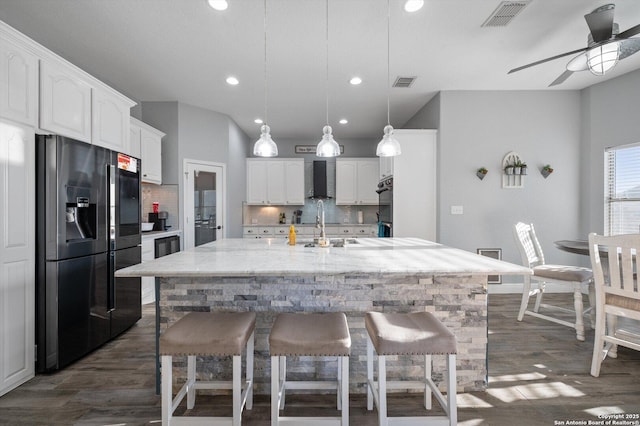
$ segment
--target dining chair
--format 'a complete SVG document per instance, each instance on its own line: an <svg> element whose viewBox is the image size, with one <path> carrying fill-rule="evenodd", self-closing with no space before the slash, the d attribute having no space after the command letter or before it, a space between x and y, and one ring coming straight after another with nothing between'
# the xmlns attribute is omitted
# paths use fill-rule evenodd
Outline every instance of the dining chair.
<svg viewBox="0 0 640 426"><path fill-rule="evenodd" d="M522 298L517 320L522 321L525 314L546 320L576 329L576 338L581 341L585 341L584 322L583 317L585 313L590 312L591 327L595 327L595 318L592 312L595 302L592 271L587 268L574 266L546 264L541 246L536 235L534 225L520 222L514 225L514 235L520 251L523 264L532 269L533 275L524 276L524 282ZM545 286L550 283L560 285L572 290L574 297L574 305L572 310L561 306L542 303ZM559 317L540 312L540 307L547 311L567 312L575 314L575 322L570 322ZM582 294L585 289L588 293L590 307L584 310ZM533 310L528 310L529 298L536 294L536 298ZM532 289L532 280L537 284L537 288Z"/></svg>
<svg viewBox="0 0 640 426"><path fill-rule="evenodd" d="M589 248L595 284L596 310L596 322L593 355L591 369L591 375L595 377L599 376L602 363L606 357L617 358L617 345L640 351L640 334L636 331L625 329L618 321L618 317L640 320L640 291L637 278L638 254L640 250L640 234L632 234L609 236L603 236L592 233L589 236Z"/></svg>

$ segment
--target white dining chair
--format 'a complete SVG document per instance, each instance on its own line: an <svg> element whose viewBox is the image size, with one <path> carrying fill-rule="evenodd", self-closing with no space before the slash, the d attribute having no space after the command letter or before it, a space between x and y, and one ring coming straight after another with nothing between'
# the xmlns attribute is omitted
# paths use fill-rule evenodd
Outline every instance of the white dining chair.
<svg viewBox="0 0 640 426"><path fill-rule="evenodd" d="M595 303L594 290L591 269L574 266L546 264L541 246L537 238L533 224L527 224L520 222L514 225L514 235L520 251L523 264L532 269L533 275L524 277L524 283L520 309L517 317L518 321L522 321L525 314L546 320L576 329L576 338L581 341L585 341L584 322L583 315L590 311L591 327L595 326L595 319L592 311ZM574 296L574 305L572 309L550 304L542 303L545 287L549 282L571 288ZM555 316L540 312L541 307L546 311L569 312L575 314L575 321L571 322ZM584 290L589 294L589 308L584 309L582 296ZM528 310L529 298L536 294L536 298L533 310ZM532 281L537 284L537 288L532 288Z"/></svg>
<svg viewBox="0 0 640 426"><path fill-rule="evenodd" d="M640 291L637 278L638 254L640 250L640 234L633 234L610 236L603 236L592 233L589 236L589 248L595 284L596 310L596 322L593 355L591 369L591 375L595 377L599 376L602 363L606 357L617 358L617 345L640 351L640 333L635 329L622 327L617 318L628 318L640 322Z"/></svg>

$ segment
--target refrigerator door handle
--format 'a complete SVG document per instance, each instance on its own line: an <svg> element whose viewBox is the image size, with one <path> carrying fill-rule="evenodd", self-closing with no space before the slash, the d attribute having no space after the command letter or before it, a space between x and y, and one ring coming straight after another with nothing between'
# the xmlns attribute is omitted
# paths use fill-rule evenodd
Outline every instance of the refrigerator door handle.
<svg viewBox="0 0 640 426"><path fill-rule="evenodd" d="M114 274L116 269L115 260L115 252L111 251L110 250L108 258L108 267L109 271L108 282L108 293L107 308L107 312L111 312L116 309L115 284L115 279Z"/></svg>
<svg viewBox="0 0 640 426"><path fill-rule="evenodd" d="M115 165L107 164L108 194L108 200L107 204L109 211L108 210L109 224L109 246L110 250L115 250L116 226L116 174Z"/></svg>

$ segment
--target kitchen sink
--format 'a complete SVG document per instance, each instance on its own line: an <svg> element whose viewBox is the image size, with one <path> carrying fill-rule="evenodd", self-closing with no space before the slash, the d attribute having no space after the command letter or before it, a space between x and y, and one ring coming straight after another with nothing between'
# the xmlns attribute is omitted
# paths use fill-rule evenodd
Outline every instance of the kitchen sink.
<svg viewBox="0 0 640 426"><path fill-rule="evenodd" d="M358 240L354 238L335 238L329 239L330 247L343 247L346 245L354 244L358 244ZM298 240L296 245L303 245L306 247L320 247L316 238L313 240Z"/></svg>

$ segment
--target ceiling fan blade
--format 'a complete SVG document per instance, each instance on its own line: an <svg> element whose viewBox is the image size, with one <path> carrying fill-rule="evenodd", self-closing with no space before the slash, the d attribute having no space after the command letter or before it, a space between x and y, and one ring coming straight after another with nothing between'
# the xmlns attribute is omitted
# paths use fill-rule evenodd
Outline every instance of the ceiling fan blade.
<svg viewBox="0 0 640 426"><path fill-rule="evenodd" d="M620 53L618 59L621 60L639 51L640 51L640 38L636 39L632 39L622 40L620 47Z"/></svg>
<svg viewBox="0 0 640 426"><path fill-rule="evenodd" d="M561 84L562 83L573 74L573 71L567 70L564 72L549 85L549 87L550 87Z"/></svg>
<svg viewBox="0 0 640 426"><path fill-rule="evenodd" d="M588 69L587 57L587 53L582 53L569 61L566 66L566 69L573 72L583 71Z"/></svg>
<svg viewBox="0 0 640 426"><path fill-rule="evenodd" d="M529 64L512 69L507 73L509 74L528 68L534 66L547 62L570 55L586 51L589 48L585 47L580 49L564 53L551 57L534 62Z"/></svg>
<svg viewBox="0 0 640 426"><path fill-rule="evenodd" d="M615 7L612 3L607 5L603 6L584 16L591 33L594 42L598 43L609 39L612 35L614 15L614 9Z"/></svg>
<svg viewBox="0 0 640 426"><path fill-rule="evenodd" d="M640 34L640 24L637 25L626 30L620 33L615 37L618 39L624 39Z"/></svg>

